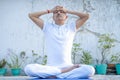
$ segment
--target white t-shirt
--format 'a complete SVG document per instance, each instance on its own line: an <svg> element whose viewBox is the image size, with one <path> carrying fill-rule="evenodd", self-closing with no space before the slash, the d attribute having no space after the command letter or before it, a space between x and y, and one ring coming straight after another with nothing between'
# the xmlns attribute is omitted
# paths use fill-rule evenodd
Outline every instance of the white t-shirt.
<svg viewBox="0 0 120 80"><path fill-rule="evenodd" d="M73 42L74 36L76 32L76 26L75 22L73 23L65 24L61 26L57 25L54 23L44 23L43 31L45 36L45 42L47 57L47 65L52 66L61 66L61 67L65 66L72 65L71 55L71 51Z"/></svg>

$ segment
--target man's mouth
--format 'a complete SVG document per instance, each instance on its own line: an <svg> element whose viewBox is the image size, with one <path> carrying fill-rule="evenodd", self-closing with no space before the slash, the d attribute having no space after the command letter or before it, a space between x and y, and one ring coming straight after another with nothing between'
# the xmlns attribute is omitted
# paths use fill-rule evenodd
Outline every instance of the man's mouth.
<svg viewBox="0 0 120 80"><path fill-rule="evenodd" d="M58 14L57 17L62 17L62 15Z"/></svg>
<svg viewBox="0 0 120 80"><path fill-rule="evenodd" d="M57 14L58 17L60 14Z"/></svg>

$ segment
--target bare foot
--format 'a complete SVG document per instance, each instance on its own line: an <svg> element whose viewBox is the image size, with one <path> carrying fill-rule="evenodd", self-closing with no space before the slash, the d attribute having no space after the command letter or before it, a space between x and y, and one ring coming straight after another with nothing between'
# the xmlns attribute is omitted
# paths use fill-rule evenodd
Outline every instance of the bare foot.
<svg viewBox="0 0 120 80"><path fill-rule="evenodd" d="M76 64L72 66L61 70L62 73L68 72L76 68L80 67L80 65L78 64Z"/></svg>

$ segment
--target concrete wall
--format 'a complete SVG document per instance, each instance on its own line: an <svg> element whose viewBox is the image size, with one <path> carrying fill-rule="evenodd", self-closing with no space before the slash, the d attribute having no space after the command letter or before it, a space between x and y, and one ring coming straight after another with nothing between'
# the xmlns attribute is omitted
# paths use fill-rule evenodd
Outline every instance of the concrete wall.
<svg viewBox="0 0 120 80"><path fill-rule="evenodd" d="M44 37L42 32L41 29L36 26L28 17L28 13L38 11L50 9L57 5L61 5L71 10L87 12L90 14L90 18L83 26L76 35L75 40L75 42L80 43L82 48L86 50L90 51L94 58L100 55L98 54L100 53L97 47L98 43L98 36L99 34L108 33L113 33L116 40L120 40L120 0L0 0L0 60L3 56L4 58L8 52L8 49L11 49L18 54L20 51L24 51L26 52L28 56L30 56L32 51L33 50L41 55L44 54ZM49 14L41 17L46 21L52 21L52 17L50 16L53 14ZM115 53L117 52L120 52L120 47L119 43L116 43L117 46L111 51ZM70 17L69 16L68 22L74 20L78 19L77 18L76 16L69 15Z"/></svg>

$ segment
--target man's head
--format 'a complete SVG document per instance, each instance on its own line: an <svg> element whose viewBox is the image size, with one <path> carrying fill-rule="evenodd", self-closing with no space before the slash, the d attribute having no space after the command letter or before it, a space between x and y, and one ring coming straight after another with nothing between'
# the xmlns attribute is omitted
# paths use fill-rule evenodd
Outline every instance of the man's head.
<svg viewBox="0 0 120 80"><path fill-rule="evenodd" d="M66 21L67 17L67 16L66 12L64 8L60 6L56 6L53 11L53 20L57 23L61 23L59 22L64 23Z"/></svg>

